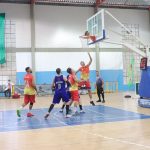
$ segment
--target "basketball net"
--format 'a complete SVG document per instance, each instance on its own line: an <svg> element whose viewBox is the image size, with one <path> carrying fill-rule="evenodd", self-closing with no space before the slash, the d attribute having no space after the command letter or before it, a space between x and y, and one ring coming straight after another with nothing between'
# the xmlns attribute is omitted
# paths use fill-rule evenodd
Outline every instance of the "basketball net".
<svg viewBox="0 0 150 150"><path fill-rule="evenodd" d="M82 45L82 48L89 48L89 43L94 42L96 41L96 36L81 36L79 37ZM95 43L93 43L93 44L94 44Z"/></svg>

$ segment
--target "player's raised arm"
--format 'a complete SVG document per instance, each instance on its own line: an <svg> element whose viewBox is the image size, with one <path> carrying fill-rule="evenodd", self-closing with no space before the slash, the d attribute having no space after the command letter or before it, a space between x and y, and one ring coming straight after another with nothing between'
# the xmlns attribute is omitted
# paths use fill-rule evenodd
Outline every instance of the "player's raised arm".
<svg viewBox="0 0 150 150"><path fill-rule="evenodd" d="M90 66L92 62L92 58L89 52L88 53L90 60L88 64L88 66Z"/></svg>

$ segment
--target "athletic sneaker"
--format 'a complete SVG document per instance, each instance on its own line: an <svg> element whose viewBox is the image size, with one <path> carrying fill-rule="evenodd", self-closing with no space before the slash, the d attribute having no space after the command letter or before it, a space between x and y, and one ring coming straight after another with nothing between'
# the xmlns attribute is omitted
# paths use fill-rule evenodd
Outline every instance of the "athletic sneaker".
<svg viewBox="0 0 150 150"><path fill-rule="evenodd" d="M46 120L49 116L49 113L47 113L44 117Z"/></svg>
<svg viewBox="0 0 150 150"><path fill-rule="evenodd" d="M17 110L17 116L20 117L21 117L21 114L20 110Z"/></svg>
<svg viewBox="0 0 150 150"><path fill-rule="evenodd" d="M63 109L62 109L58 112L63 113Z"/></svg>
<svg viewBox="0 0 150 150"><path fill-rule="evenodd" d="M90 105L91 103L93 107L94 105L95 107L95 103L92 101L90 101Z"/></svg>
<svg viewBox="0 0 150 150"><path fill-rule="evenodd" d="M86 113L82 110L80 110L80 113Z"/></svg>
<svg viewBox="0 0 150 150"><path fill-rule="evenodd" d="M97 100L96 102L101 102L101 100Z"/></svg>
<svg viewBox="0 0 150 150"><path fill-rule="evenodd" d="M32 117L35 116L31 113L27 113L27 117Z"/></svg>
<svg viewBox="0 0 150 150"><path fill-rule="evenodd" d="M73 116L69 114L68 115L67 113L66 118L71 118Z"/></svg>

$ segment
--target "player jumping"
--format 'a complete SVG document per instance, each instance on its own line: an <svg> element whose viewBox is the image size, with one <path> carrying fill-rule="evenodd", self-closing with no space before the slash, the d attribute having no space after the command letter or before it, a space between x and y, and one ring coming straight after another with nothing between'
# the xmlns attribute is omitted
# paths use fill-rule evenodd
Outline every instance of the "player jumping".
<svg viewBox="0 0 150 150"><path fill-rule="evenodd" d="M81 82L79 84L80 89L82 86L86 86L85 87L88 91L88 92L90 99L90 105L91 103L94 107L95 106L94 101L93 103L92 96L91 87L89 79L89 72L90 72L89 68L92 62L92 58L90 54L91 53L88 53L90 60L88 64L86 65L84 61L81 61L80 63L81 67L77 70L76 74L79 72L81 72Z"/></svg>
<svg viewBox="0 0 150 150"><path fill-rule="evenodd" d="M48 112L45 116L45 118L46 120L49 116L55 105L55 104L59 104L62 98L64 101L65 103L66 101L66 117L68 118L72 116L70 115L69 114L69 107L70 103L69 98L67 94L65 86L67 81L67 80L61 73L61 69L59 68L57 68L56 71L57 74L54 79L52 84L52 88L55 87L55 93L53 99L53 101L48 110Z"/></svg>
<svg viewBox="0 0 150 150"><path fill-rule="evenodd" d="M96 41L96 36L92 35L89 35L91 34L87 31L86 31L84 36L82 37L85 37L89 39L94 42Z"/></svg>
<svg viewBox="0 0 150 150"><path fill-rule="evenodd" d="M27 113L27 117L31 117L34 116L31 112L33 105L35 102L35 98L36 90L37 92L36 86L34 82L34 78L32 74L32 71L30 67L27 67L25 70L27 74L25 75L24 79L25 83L24 94L24 102L20 108L20 109L17 110L17 116L20 117L21 117L21 110L29 103L30 103L29 106L29 112Z"/></svg>

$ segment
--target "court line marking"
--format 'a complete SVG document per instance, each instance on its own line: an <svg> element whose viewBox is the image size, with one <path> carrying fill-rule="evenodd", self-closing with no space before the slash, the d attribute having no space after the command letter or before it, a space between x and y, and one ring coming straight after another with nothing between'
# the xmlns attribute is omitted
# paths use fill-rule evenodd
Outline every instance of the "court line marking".
<svg viewBox="0 0 150 150"><path fill-rule="evenodd" d="M129 120L134 120L134 119L150 119L150 117L149 118L140 118L140 115L134 116L134 115L133 116L125 116L125 117L105 117L105 116L97 116L93 118L93 120L97 120L98 122L99 120L97 118L106 118L106 119L113 119L114 121L115 119L129 119ZM89 121L89 119L87 120L86 118L85 119L83 119L83 121ZM60 116L57 116L58 118L60 118ZM96 111L93 111L95 113ZM126 121L126 120L123 120L123 121ZM89 111L91 111L90 109ZM112 121L110 120L110 122ZM88 110L88 109L87 109ZM98 112L97 112L98 113ZM132 118L131 117L132 117ZM54 118L55 119L55 118ZM131 119L130 118L131 118ZM120 120L119 120L120 121ZM76 122L77 122L77 121ZM82 125L83 125L83 124Z"/></svg>
<svg viewBox="0 0 150 150"><path fill-rule="evenodd" d="M99 113L100 112L94 111L94 110L90 110L91 109L85 108L85 110L91 111L90 112L93 112L100 115L103 115L103 117L109 118L107 119L124 118L124 117L116 117L114 118L113 115L106 115L104 113ZM144 115L143 116L147 116L147 117L150 117L149 115L145 115L145 114L139 114L134 112L130 112L130 113L133 113L137 115L129 116L128 117L135 117L136 118L139 117L139 119L142 119L142 118L140 118L140 116ZM123 110L123 111L126 111L126 110ZM127 111L128 112L128 111ZM102 116L101 116L102 117ZM112 117L111 117L112 116ZM126 118L126 117L125 118Z"/></svg>
<svg viewBox="0 0 150 150"><path fill-rule="evenodd" d="M75 129L73 130L77 130L83 132L84 132L90 135L100 137L104 139L111 140L116 142L123 143L131 145L136 145L134 146L142 147L148 149L150 149L150 146L144 145L145 144L140 144L133 142L132 142L125 140L121 140L117 138L114 138L102 135L103 134L97 134L86 131L82 129ZM57 121L58 121L66 126L70 128L74 128L74 126L71 126L66 123L62 121L57 117L59 116L55 114L57 114L57 112L54 114L57 119ZM81 127L81 125L77 125L80 127Z"/></svg>
<svg viewBox="0 0 150 150"><path fill-rule="evenodd" d="M17 124L25 122L26 118L25 120L26 116L24 115L23 114L21 118L18 117L17 120L20 120L20 122L17 121L13 123L14 126L13 127L11 123L11 125L6 125L0 124L0 128L9 128L16 127L15 125L17 125ZM3 123L5 122L0 122ZM17 118L17 115L16 116ZM10 126L11 126L12 127L10 127Z"/></svg>
<svg viewBox="0 0 150 150"><path fill-rule="evenodd" d="M136 145L134 146L142 147L148 149L150 149L150 146L144 145L145 144L140 144L133 142L132 142L125 140L121 140L117 138L114 138L106 136L99 134L92 133L82 130L84 131L80 130L81 131L87 133L87 134L99 137L104 138L102 139L112 140L116 142L123 143L131 145Z"/></svg>
<svg viewBox="0 0 150 150"><path fill-rule="evenodd" d="M16 121L16 123L15 121L13 125L15 125L13 126L11 125L13 124L9 125L3 125L5 126L0 125L0 128L12 129L10 128L14 129L12 128L16 128L19 126L15 126L16 125L19 123L25 122L26 118L25 120L25 115L21 115L23 116L21 118L17 118L21 120L20 122ZM37 125L38 124L31 124L36 127L41 126L47 126L46 121L45 123ZM55 122L51 122L52 125L59 125L59 124ZM23 127L27 127L27 125L21 125L18 127L25 128ZM42 120L36 117L33 118L35 118L41 122L42 122ZM39 110L45 113L44 109L41 109ZM37 113L39 111L38 109ZM43 119L44 121L44 116ZM53 118L55 119L54 116ZM55 113L57 113L56 111ZM22 119L23 117L23 121ZM18 131L20 131L19 129ZM26 111L25 110L25 112L26 112ZM17 116L16 115L16 117L17 117ZM67 124L67 126L68 126L68 125ZM41 129L41 128L40 127L40 129ZM21 130L22 130L22 129L21 128ZM5 131L4 130L4 132L5 132ZM6 130L6 132L7 132L7 131Z"/></svg>
<svg viewBox="0 0 150 150"><path fill-rule="evenodd" d="M15 126L16 125L20 123L21 123L25 122L26 118L25 120L26 116L24 115L21 116L23 117L17 119L21 120L18 122L19 121L14 122L14 125L13 123L14 126L13 127L11 123L11 125L4 125L4 126L0 124L0 128L12 129L10 128L14 129L12 128L17 128L19 126ZM45 123L41 124L39 124L40 125L35 124L31 124L34 126L35 125L35 127L48 125ZM34 115L34 119L35 117L38 121L39 120L40 123L43 121L40 119L39 119L36 117ZM23 128L28 126L26 125L21 125L19 127ZM54 125L58 125L58 123L53 122L50 124ZM23 112L28 112L26 111L25 111ZM18 130L16 131L21 131L19 130ZM44 112L43 109L42 111ZM43 119L44 121L44 116ZM17 117L17 115L15 116ZM0 132L2 132L1 130ZM40 127L40 129L41 129L41 128ZM22 130L22 129L21 128L21 130ZM28 130L28 129L27 128L27 130ZM4 130L4 132L5 132L5 131ZM7 132L7 131L6 130L6 132Z"/></svg>
<svg viewBox="0 0 150 150"><path fill-rule="evenodd" d="M13 127L11 123L11 125L4 125L4 127L1 123L0 127L2 128L11 129L16 128L19 126L14 126L18 124L18 123L22 123L25 122L25 115L22 115L23 121L22 118L20 122L16 121L14 124L14 125ZM134 117L130 120L138 119L142 119L137 116L128 116L126 117L109 117L106 119L113 119L113 120L118 118L123 119L123 118L125 119L127 118L128 120L128 117ZM41 123L42 121L42 120L36 117L33 117L37 119L40 123L39 125L35 124L32 124L32 126L34 126L36 128L40 126L42 126L42 128L46 126L47 126L46 121L45 123ZM55 117L58 112L57 111L53 113L52 117L55 121L56 120L59 121L60 124L60 120L61 119L57 120L56 118L53 117L54 115ZM50 123L53 125L60 125L57 123L53 122ZM21 128L27 127L27 125L20 125ZM44 114L45 113L45 109L43 108L44 109L40 109L40 112L41 110ZM85 123L89 122L89 119L84 119ZM62 124L66 126L66 123L62 121L61 120L61 124ZM95 113L102 114L96 111L91 111ZM73 126L75 125L71 125L67 124L67 126ZM78 123L81 121L77 121L76 119L76 123ZM98 116L93 119L97 120L95 119L98 118ZM58 118L59 118L61 117L57 115L57 117ZM92 110L88 109L86 110L90 111ZM37 111L35 112L39 112L39 110L35 110ZM99 117L103 117L104 116L99 116ZM19 132L21 130L20 128ZM109 122L111 122L110 120ZM84 125L83 123L82 125ZM25 111L26 113L26 110Z"/></svg>
<svg viewBox="0 0 150 150"><path fill-rule="evenodd" d="M90 108L85 108L85 110L89 110L87 111L93 112L100 115L105 116L107 116L103 113L98 112L96 111L88 109Z"/></svg>
<svg viewBox="0 0 150 150"><path fill-rule="evenodd" d="M35 129L40 129L49 128L51 127L46 125L48 124L40 124L40 125L32 126L36 128L29 128L28 129L26 125L22 126L20 126L21 128L17 130L11 130L5 131L0 131L0 133L7 132L13 131L11 132L15 131L13 132L18 131L23 131ZM13 127L9 126L4 127L6 126L3 127L6 129L14 129L14 127L15 127L15 129L18 127L16 126L12 126ZM53 125L60 125L57 123L50 123ZM41 128L37 128L38 127L42 126L41 125L44 127ZM55 126L55 128L58 127L63 127L61 126ZM22 128L26 128L26 129L24 129Z"/></svg>

